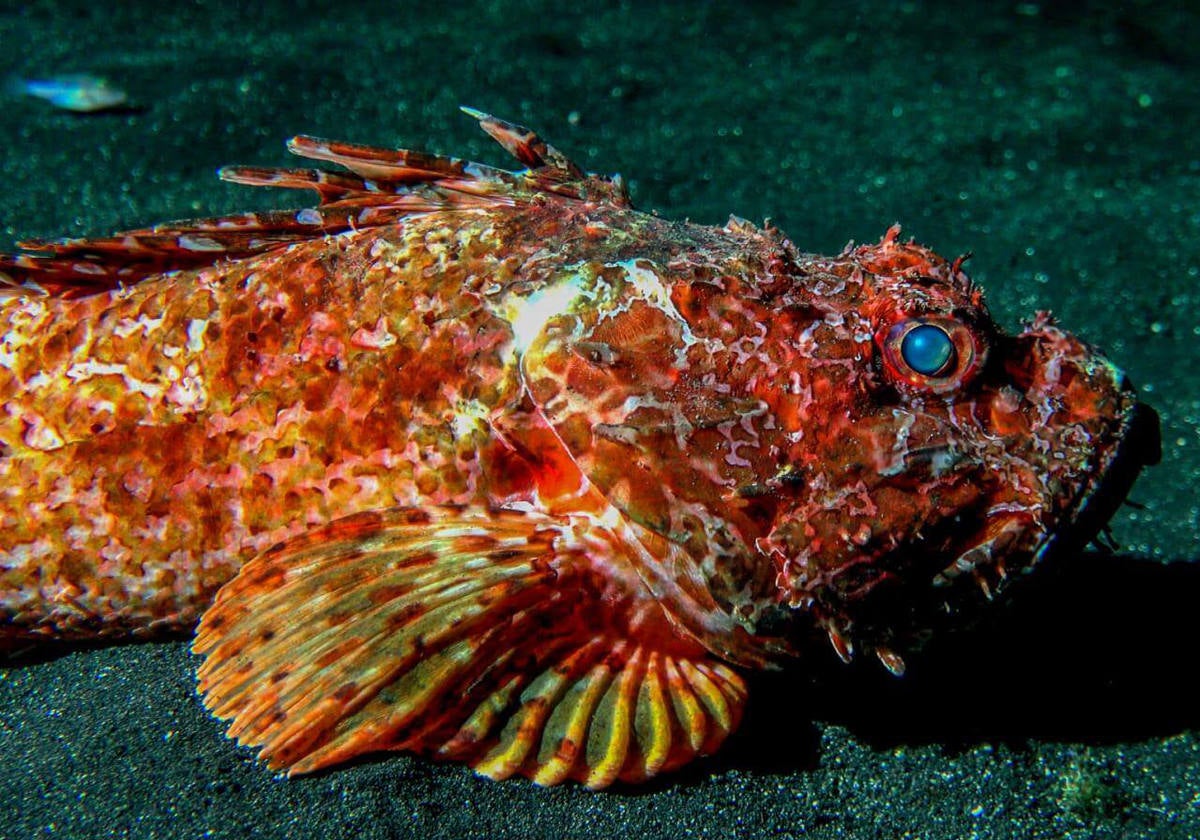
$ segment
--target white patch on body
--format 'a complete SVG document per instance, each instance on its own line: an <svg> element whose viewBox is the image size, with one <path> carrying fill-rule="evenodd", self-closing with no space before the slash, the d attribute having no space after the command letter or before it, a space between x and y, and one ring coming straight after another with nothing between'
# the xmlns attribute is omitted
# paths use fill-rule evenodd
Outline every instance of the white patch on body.
<svg viewBox="0 0 1200 840"><path fill-rule="evenodd" d="M62 437L56 429L46 423L40 415L28 414L22 418L28 424L23 437L24 444L31 449L42 451L51 451L63 447L65 443Z"/></svg>
<svg viewBox="0 0 1200 840"><path fill-rule="evenodd" d="M109 375L118 375L122 377L128 390L132 392L139 393L150 399L157 398L162 392L162 386L148 381L139 380L128 373L126 365L122 364L110 364L90 359L71 366L66 373L67 378L76 384L90 379L96 376Z"/></svg>
<svg viewBox="0 0 1200 840"><path fill-rule="evenodd" d="M572 304L586 294L579 274L565 274L557 283L538 289L524 297L513 297L506 301L498 314L510 324L513 336L513 348L520 356L525 353L553 318L568 313Z"/></svg>
<svg viewBox="0 0 1200 840"><path fill-rule="evenodd" d="M125 338L140 330L144 337L149 337L160 328L166 318L163 314L154 319L144 313L140 313L137 318L123 318L116 323L113 328L114 335L121 338Z"/></svg>
<svg viewBox="0 0 1200 840"><path fill-rule="evenodd" d="M397 338L388 328L387 321L381 316L377 321L374 329L370 330L360 326L352 335L350 339L351 345L365 349L377 350L386 348L396 343Z"/></svg>
<svg viewBox="0 0 1200 840"><path fill-rule="evenodd" d="M450 421L451 427L456 438L460 439L468 436L475 430L485 426L491 409L476 400L465 400L457 403L455 407L455 412Z"/></svg>
<svg viewBox="0 0 1200 840"><path fill-rule="evenodd" d="M204 319L190 319L186 328L188 339L185 347L191 352L196 353L205 350L204 334L207 327L208 321Z"/></svg>

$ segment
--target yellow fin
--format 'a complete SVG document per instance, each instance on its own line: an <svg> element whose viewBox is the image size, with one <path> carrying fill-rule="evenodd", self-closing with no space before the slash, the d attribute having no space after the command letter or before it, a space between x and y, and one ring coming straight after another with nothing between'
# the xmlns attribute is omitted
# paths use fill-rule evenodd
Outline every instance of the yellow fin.
<svg viewBox="0 0 1200 840"><path fill-rule="evenodd" d="M230 722L230 736L251 747L273 768L303 774L378 750L407 749L468 763L493 779L522 774L543 785L574 779L597 789L620 779L636 782L713 751L736 726L746 697L741 677L680 633L634 574L622 574L628 563L616 538L585 517L553 517L535 512L447 507L380 511L344 518L273 548L248 563L204 616L193 649L206 658L198 673L205 706Z"/></svg>

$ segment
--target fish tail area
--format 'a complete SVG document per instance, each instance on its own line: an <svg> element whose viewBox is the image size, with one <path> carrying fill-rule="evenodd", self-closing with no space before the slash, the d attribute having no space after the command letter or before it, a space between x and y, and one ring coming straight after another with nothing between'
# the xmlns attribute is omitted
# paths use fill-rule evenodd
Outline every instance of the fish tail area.
<svg viewBox="0 0 1200 840"><path fill-rule="evenodd" d="M319 196L319 206L300 210L240 214L207 219L177 221L103 237L24 241L17 244L25 253L0 256L0 297L41 295L74 298L117 289L169 271L201 268L221 260L247 257L301 241L398 222L405 218L436 212L514 206L542 195L631 206L621 179L589 175L530 130L471 109L465 109L484 129L529 169L513 172L451 157L401 149L389 150L302 135L290 139L288 149L299 156L342 166L351 174L314 169L232 166L219 169L221 179L238 184L314 190Z"/></svg>
<svg viewBox="0 0 1200 840"><path fill-rule="evenodd" d="M528 512L457 508L395 509L352 516L273 548L252 561L224 588L202 621L193 649L206 658L199 672L199 689L209 710L231 722L229 735L255 748L272 768L306 774L378 750L409 750L466 763L493 779L522 774L545 786L572 779L597 789L618 780L639 781L714 751L739 722L747 691L739 675L695 644L672 634L666 619L653 620L654 605L624 603L594 565L598 542L563 518Z"/></svg>

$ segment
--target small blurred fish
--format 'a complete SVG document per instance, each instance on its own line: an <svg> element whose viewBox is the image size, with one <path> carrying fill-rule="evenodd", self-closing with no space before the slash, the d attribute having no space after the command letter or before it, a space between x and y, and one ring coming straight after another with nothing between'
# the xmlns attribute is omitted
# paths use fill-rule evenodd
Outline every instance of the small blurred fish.
<svg viewBox="0 0 1200 840"><path fill-rule="evenodd" d="M111 85L106 79L85 73L74 73L29 79L16 77L9 80L7 87L11 93L30 96L45 100L58 108L78 113L91 113L128 107L129 101L125 91Z"/></svg>

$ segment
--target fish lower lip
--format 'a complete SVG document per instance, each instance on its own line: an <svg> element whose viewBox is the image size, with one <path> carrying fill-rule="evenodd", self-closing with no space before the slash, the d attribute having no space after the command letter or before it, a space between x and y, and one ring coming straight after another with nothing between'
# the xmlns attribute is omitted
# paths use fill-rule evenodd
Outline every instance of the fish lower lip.
<svg viewBox="0 0 1200 840"><path fill-rule="evenodd" d="M1029 567L1038 565L1048 554L1079 550L1088 545L1109 521L1124 500L1143 467L1157 464L1161 457L1160 422L1156 411L1144 403L1134 402L1123 418L1117 435L1119 442L1093 481L1079 495L1073 510L1064 517L1064 525L1043 537L1033 549ZM977 567L989 565L993 559L992 540L987 540L967 548L933 577L934 586L945 586L964 573L974 574ZM985 583L981 583L986 594L990 594Z"/></svg>
<svg viewBox="0 0 1200 840"><path fill-rule="evenodd" d="M1161 432L1159 415L1152 407L1144 403L1137 402L1126 424L1122 448L1128 443L1131 449L1127 456L1139 460L1142 466L1151 466L1159 463L1161 459ZM1119 458L1125 453L1117 453Z"/></svg>
<svg viewBox="0 0 1200 840"><path fill-rule="evenodd" d="M1158 464L1161 458L1161 436L1159 416L1153 408L1141 402L1135 402L1124 417L1120 434L1120 441L1094 483L1082 493L1075 515L1071 517L1068 525L1045 539L1035 552L1035 563L1052 550L1056 552L1079 550L1092 541L1120 507L1143 467Z"/></svg>

